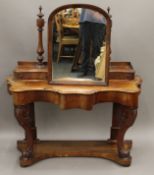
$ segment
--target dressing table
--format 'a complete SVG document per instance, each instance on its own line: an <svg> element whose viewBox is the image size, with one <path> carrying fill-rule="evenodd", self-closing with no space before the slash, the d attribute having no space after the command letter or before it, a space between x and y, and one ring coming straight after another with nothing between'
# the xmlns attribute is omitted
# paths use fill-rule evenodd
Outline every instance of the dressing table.
<svg viewBox="0 0 154 175"><path fill-rule="evenodd" d="M132 146L132 140L124 140L125 133L134 123L137 116L137 112L139 99L139 95L141 91L141 78L135 75L135 72L130 62L118 62L110 61L111 47L110 49L111 20L110 9L106 12L99 8L92 5L82 4L72 4L70 5L62 6L53 11L49 17L48 24L48 61L45 63L43 56L44 50L42 40L42 34L44 25L44 21L41 6L37 21L38 31L38 46L37 50L38 56L37 61L19 61L12 75L7 79L8 89L9 93L12 95L15 114L17 120L25 132L25 137L23 140L17 141L17 146L21 153L20 161L20 165L24 167L29 166L41 160L53 157L67 157L71 156L86 157L98 157L107 159L117 163L123 166L130 166L132 160L130 153ZM61 77L55 78L56 70L53 56L54 46L52 29L54 21L53 20L55 15L65 9L71 9L74 8L85 8L97 11L105 16L107 22L106 27L105 48L106 46L105 69L104 73L105 78L101 80L89 79L90 78L81 79L83 78ZM110 137L106 140L92 141L65 141L39 140L37 136L37 128L35 124L35 113L34 104L39 101L52 103L58 105L62 110L75 108L87 110L92 110L93 106L99 103L109 102L113 103L113 111ZM63 63L57 63L57 67L62 70L62 64Z"/></svg>

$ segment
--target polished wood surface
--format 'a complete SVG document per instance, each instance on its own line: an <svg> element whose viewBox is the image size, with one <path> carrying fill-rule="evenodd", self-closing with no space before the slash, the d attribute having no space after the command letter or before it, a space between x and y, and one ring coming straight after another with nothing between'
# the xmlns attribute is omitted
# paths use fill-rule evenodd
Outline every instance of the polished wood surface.
<svg viewBox="0 0 154 175"><path fill-rule="evenodd" d="M78 23L78 25L76 24L77 25L71 24L63 24L64 29L65 28L74 29L78 29L79 31L79 27L80 27Z"/></svg>
<svg viewBox="0 0 154 175"><path fill-rule="evenodd" d="M63 157L75 157L73 156L79 157L77 156L84 157L93 157L104 158L115 162L122 165L123 166L129 166L131 163L131 156L127 159L120 158L118 155L118 151L116 142L104 141L36 141L34 144L34 150L33 157L30 159L25 159L22 155L20 159L22 166L26 167L33 164L41 160L48 159L46 158ZM24 141L18 141L18 149L22 152L26 151L26 142ZM125 141L124 144L125 151L129 152L132 146L132 142L130 141Z"/></svg>
<svg viewBox="0 0 154 175"><path fill-rule="evenodd" d="M18 142L18 148L22 154L20 161L20 166L29 166L41 160L52 157L80 156L83 157L98 157L111 160L123 166L130 166L131 162L131 158L130 151L132 142L125 141L124 137L127 131L135 122L137 115L138 102L139 98L138 98L141 91L141 85L142 81L140 77L136 76L122 76L122 74L128 73L128 75L134 75L134 71L130 63L112 63L112 71L117 71L121 72L120 78L118 80L118 73L116 79L109 79L109 86L104 86L62 85L54 85L48 84L48 79L41 79L37 77L29 79L23 79L26 77L19 77L15 74L7 79L9 93L12 94L15 113L17 120L25 132L25 136L24 140ZM38 101L49 102L58 105L62 109L67 109L78 108L87 110L91 110L96 103L111 102L113 103L113 112L110 138L105 141L67 141L39 141L37 137L37 131L35 121L35 114L34 103ZM27 70L31 72L44 72L45 68L32 69L38 64L35 62L18 62L18 66L15 71L22 73L23 71L31 76Z"/></svg>
<svg viewBox="0 0 154 175"><path fill-rule="evenodd" d="M23 81L15 80L11 77L9 78L8 79L8 84L10 85L9 90L13 95L14 104L18 105L23 104L30 103L34 101L38 101L41 100L54 103L54 104L58 104L62 109L79 108L87 109L88 110L92 109L93 105L103 102L118 102L124 105L131 106L138 106L138 97L140 93L140 87L139 89L140 82L140 78L136 77L137 78L131 81L125 80L118 81L120 80L110 80L109 85L110 86L75 86L65 85L61 86L57 85L49 85L47 81L33 81L35 82L27 81ZM29 98L26 97L28 96Z"/></svg>

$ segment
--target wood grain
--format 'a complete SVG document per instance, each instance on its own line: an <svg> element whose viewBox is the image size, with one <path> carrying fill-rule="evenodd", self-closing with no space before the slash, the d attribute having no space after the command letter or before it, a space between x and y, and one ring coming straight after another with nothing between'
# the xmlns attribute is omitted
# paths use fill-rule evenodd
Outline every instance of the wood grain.
<svg viewBox="0 0 154 175"><path fill-rule="evenodd" d="M91 110L93 106L94 105L98 103L107 102L115 102L128 106L137 107L138 105L138 97L140 93L140 88L138 87L140 83L140 78L136 77L136 79L132 81L124 80L112 80L109 82L109 86L78 86L60 85L62 86L56 85L49 85L47 81L32 81L34 82L28 81L16 81L11 77L9 78L8 79L8 84L10 93L13 95L13 100L15 105L22 105L38 101L42 101L51 102L60 106L61 109L81 108L84 109Z"/></svg>
<svg viewBox="0 0 154 175"><path fill-rule="evenodd" d="M33 157L29 158L30 159L25 160L23 156L20 159L20 165L24 167L29 166L41 160L48 159L46 158L63 157L93 157L104 158L110 160L123 166L130 166L131 162L131 156L127 158L123 159L118 156L117 144L107 141L36 141L34 145L34 152ZM26 142L24 141L18 141L18 149L23 153L26 149ZM124 142L125 150L129 152L132 146L132 142L130 141L126 141Z"/></svg>

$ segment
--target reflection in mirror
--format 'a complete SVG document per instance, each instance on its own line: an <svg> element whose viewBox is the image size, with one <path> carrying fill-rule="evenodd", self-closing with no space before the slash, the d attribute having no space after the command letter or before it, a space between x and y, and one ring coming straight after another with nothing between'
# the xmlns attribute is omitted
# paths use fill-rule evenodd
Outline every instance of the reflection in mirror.
<svg viewBox="0 0 154 175"><path fill-rule="evenodd" d="M100 82L105 82L106 62L106 42L105 38L106 32L106 18L100 13L94 10L86 8L69 8L58 12L54 17L53 25L52 29L53 33L52 44L53 48L52 63L52 80L57 81L79 81L84 82L89 81Z"/></svg>

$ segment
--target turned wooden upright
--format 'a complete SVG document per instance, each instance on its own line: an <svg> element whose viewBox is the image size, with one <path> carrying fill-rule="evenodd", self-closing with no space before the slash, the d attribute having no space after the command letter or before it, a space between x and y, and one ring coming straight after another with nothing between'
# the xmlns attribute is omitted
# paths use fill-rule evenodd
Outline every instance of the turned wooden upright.
<svg viewBox="0 0 154 175"><path fill-rule="evenodd" d="M42 8L40 5L39 10L39 14L37 15L38 17L37 21L38 33L38 44L37 51L38 55L37 59L40 66L44 65L43 64L43 58L44 60L43 53L44 53L43 44L42 38L43 36L42 35L44 34L42 34L45 21L44 22L43 16L44 16L42 12Z"/></svg>
<svg viewBox="0 0 154 175"><path fill-rule="evenodd" d="M130 62L111 62L109 69L109 82L108 86L72 85L57 85L49 84L48 79L49 76L48 63L43 61L43 56L44 51L42 41L42 30L44 23L43 18L42 20L43 15L40 8L39 18L37 21L39 36L37 53L38 51L38 62L34 61L20 61L11 76L7 79L8 89L9 93L12 95L15 114L15 116L21 126L25 132L25 138L22 140L17 142L17 147L21 152L20 165L24 167L29 166L41 160L52 157L67 157L71 156L92 157L98 157L111 160L123 166L129 166L131 163L131 157L130 152L132 145L132 140L124 140L125 133L133 124L137 115L139 96L141 89L141 79L135 75L135 72ZM62 110L76 108L87 110L92 110L92 107L98 103L110 102L113 103L113 111L111 131L109 139L105 140L93 141L43 141L38 139L37 134L37 128L35 122L35 114L34 103L39 101L57 104Z"/></svg>

